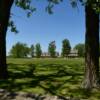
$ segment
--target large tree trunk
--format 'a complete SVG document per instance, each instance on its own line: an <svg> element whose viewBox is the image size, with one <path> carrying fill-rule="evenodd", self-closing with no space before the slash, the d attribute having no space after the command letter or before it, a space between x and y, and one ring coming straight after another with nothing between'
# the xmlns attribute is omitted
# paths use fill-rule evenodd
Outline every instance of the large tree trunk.
<svg viewBox="0 0 100 100"><path fill-rule="evenodd" d="M0 0L0 79L6 79L8 76L7 68L6 61L6 35L8 24L9 19L10 15L10 10L13 3L13 0Z"/></svg>
<svg viewBox="0 0 100 100"><path fill-rule="evenodd" d="M100 79L99 74L99 14L96 13L95 10L94 11L91 5L91 4L89 4L85 6L85 10L86 16L85 15L86 19L86 29L85 40L86 38L85 43L85 51L86 49L85 58L85 78L83 83L83 87L87 89L90 89L94 87L98 87L99 85L100 80L98 79Z"/></svg>

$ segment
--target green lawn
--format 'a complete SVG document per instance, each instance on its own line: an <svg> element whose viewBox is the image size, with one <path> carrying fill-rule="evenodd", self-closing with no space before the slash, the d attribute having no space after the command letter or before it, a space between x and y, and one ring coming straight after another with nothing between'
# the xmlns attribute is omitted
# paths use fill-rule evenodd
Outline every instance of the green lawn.
<svg viewBox="0 0 100 100"><path fill-rule="evenodd" d="M58 58L53 59L47 58L49 59L44 58L32 59L16 59L8 58L7 60L9 73L10 77L7 81L0 81L0 88L3 88L13 92L21 92L19 91L27 92L31 92L37 94L42 94L57 95L66 96L70 96L87 99L90 100L100 100L100 91L96 89L91 90L93 91L88 91L81 89L81 84L83 79L84 69L84 60L82 59L66 59Z"/></svg>

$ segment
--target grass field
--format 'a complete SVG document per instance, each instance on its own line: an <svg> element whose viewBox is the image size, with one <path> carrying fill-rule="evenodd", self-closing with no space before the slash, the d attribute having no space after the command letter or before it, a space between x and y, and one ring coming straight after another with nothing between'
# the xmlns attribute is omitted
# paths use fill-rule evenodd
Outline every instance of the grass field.
<svg viewBox="0 0 100 100"><path fill-rule="evenodd" d="M19 91L26 92L31 92L37 94L46 94L53 95L70 96L75 97L82 98L90 100L100 100L100 91L96 89L91 90L93 91L88 91L81 89L81 84L83 79L84 69L84 60L82 59L64 59L60 58L56 59L52 59L48 58L49 59L44 58L32 59L17 59L8 58L7 61L10 78L6 81L0 81L0 88L3 88L13 92L21 92Z"/></svg>

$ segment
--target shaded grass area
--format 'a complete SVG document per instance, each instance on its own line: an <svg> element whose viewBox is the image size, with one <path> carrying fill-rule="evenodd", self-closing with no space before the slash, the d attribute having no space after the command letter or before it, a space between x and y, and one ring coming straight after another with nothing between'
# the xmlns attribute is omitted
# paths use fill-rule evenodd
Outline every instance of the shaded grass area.
<svg viewBox="0 0 100 100"><path fill-rule="evenodd" d="M83 59L60 59L62 58L56 59L35 59L12 59L10 58L6 61L8 61L8 68L9 74L10 76L8 80L4 81L0 81L0 88L7 89L8 91L15 92L19 92L21 91L31 93L31 92L37 94L45 94L63 96L68 96L82 98L90 100L100 100L100 92L97 90L89 91L81 89L81 86L80 88L83 79L84 63Z"/></svg>

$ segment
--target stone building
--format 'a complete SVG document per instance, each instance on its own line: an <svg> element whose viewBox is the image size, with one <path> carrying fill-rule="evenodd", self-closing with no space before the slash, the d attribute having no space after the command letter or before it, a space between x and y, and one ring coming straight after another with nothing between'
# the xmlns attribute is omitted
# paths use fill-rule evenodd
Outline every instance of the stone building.
<svg viewBox="0 0 100 100"><path fill-rule="evenodd" d="M43 52L41 55L41 57L50 57L50 54L47 52ZM59 57L59 52L56 52L56 55L54 56Z"/></svg>

